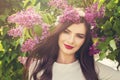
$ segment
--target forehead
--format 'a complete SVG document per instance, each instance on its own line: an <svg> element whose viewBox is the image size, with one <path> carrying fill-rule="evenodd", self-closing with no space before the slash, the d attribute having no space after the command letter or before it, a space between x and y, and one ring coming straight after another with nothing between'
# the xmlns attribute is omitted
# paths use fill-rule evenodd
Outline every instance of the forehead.
<svg viewBox="0 0 120 80"><path fill-rule="evenodd" d="M80 23L78 24L73 24L66 29L69 29L71 32L76 33L80 33L85 34L86 32L86 28L84 23Z"/></svg>

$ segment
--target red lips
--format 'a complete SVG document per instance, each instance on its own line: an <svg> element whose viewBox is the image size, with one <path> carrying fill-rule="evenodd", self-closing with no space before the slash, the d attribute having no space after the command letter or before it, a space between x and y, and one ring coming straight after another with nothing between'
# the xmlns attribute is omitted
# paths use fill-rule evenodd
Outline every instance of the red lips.
<svg viewBox="0 0 120 80"><path fill-rule="evenodd" d="M65 48L70 49L74 48L72 47L74 46L72 46L65 44L64 43Z"/></svg>

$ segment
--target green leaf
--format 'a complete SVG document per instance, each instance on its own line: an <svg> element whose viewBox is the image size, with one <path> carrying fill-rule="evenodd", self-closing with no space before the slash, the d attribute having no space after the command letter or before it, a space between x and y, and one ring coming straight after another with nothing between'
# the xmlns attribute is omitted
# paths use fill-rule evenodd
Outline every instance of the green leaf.
<svg viewBox="0 0 120 80"><path fill-rule="evenodd" d="M116 60L115 59L119 52L119 50L115 50L113 51L107 55L107 59L108 58L112 60Z"/></svg>
<svg viewBox="0 0 120 80"><path fill-rule="evenodd" d="M36 3L36 0L30 0L32 4L33 7Z"/></svg>
<svg viewBox="0 0 120 80"><path fill-rule="evenodd" d="M114 17L112 17L114 16L110 17L110 22L112 22Z"/></svg>
<svg viewBox="0 0 120 80"><path fill-rule="evenodd" d="M36 11L39 11L40 10L40 6L41 6L40 2L38 3L34 6L34 7Z"/></svg>
<svg viewBox="0 0 120 80"><path fill-rule="evenodd" d="M0 51L4 51L4 49L0 40Z"/></svg>
<svg viewBox="0 0 120 80"><path fill-rule="evenodd" d="M11 28L4 26L3 31L3 37L5 37L7 33L7 31Z"/></svg>
<svg viewBox="0 0 120 80"><path fill-rule="evenodd" d="M112 23L110 21L106 21L106 23L104 24L102 29L105 30L110 30L112 27Z"/></svg>
<svg viewBox="0 0 120 80"><path fill-rule="evenodd" d="M47 14L43 13L41 13L43 21L47 23L49 23L49 20Z"/></svg>
<svg viewBox="0 0 120 80"><path fill-rule="evenodd" d="M113 2L117 4L119 1L120 0L113 0L115 1Z"/></svg>
<svg viewBox="0 0 120 80"><path fill-rule="evenodd" d="M120 36L120 23L118 18L114 23L113 26L113 30L115 30L117 34L119 34Z"/></svg>
<svg viewBox="0 0 120 80"><path fill-rule="evenodd" d="M39 36L43 35L42 34L42 27L38 25L34 26L34 32Z"/></svg>
<svg viewBox="0 0 120 80"><path fill-rule="evenodd" d="M23 1L24 5L23 4L24 8L27 7L30 2L30 0L25 0Z"/></svg>
<svg viewBox="0 0 120 80"><path fill-rule="evenodd" d="M40 1L41 6L41 10L44 10L49 8L48 5L48 1L50 0L38 0L35 2L39 3Z"/></svg>
<svg viewBox="0 0 120 80"><path fill-rule="evenodd" d="M55 22L55 17L49 13L48 12L47 17L49 21L48 24L53 24L51 23Z"/></svg>
<svg viewBox="0 0 120 80"><path fill-rule="evenodd" d="M114 39L109 42L111 43L109 43L113 50L117 49L116 44Z"/></svg>
<svg viewBox="0 0 120 80"><path fill-rule="evenodd" d="M102 60L106 57L106 53L105 52L101 52L99 55L99 59L97 60Z"/></svg>
<svg viewBox="0 0 120 80"><path fill-rule="evenodd" d="M1 42L5 52L9 49L10 45L8 45L8 41L5 40Z"/></svg>
<svg viewBox="0 0 120 80"><path fill-rule="evenodd" d="M13 45L11 46L14 46L16 49L17 47L20 43L20 39L13 39L15 40L9 43Z"/></svg>
<svg viewBox="0 0 120 80"><path fill-rule="evenodd" d="M100 42L98 46L96 47L103 51L106 51L108 48L109 41L113 38L110 37L106 38L107 39L103 42Z"/></svg>
<svg viewBox="0 0 120 80"><path fill-rule="evenodd" d="M105 30L104 33L106 36L113 36L114 34L115 33L111 30Z"/></svg>
<svg viewBox="0 0 120 80"><path fill-rule="evenodd" d="M120 6L118 6L117 11L119 14L120 12Z"/></svg>
<svg viewBox="0 0 120 80"><path fill-rule="evenodd" d="M24 35L23 33L24 39L24 40L28 38L31 38L32 36L29 31L31 29L26 29L28 28L24 29L24 33L23 31Z"/></svg>
<svg viewBox="0 0 120 80"><path fill-rule="evenodd" d="M0 15L0 20L5 22L7 15Z"/></svg>
<svg viewBox="0 0 120 80"><path fill-rule="evenodd" d="M117 2L117 0L109 0L111 1L107 4L107 8L110 10L111 10L116 6Z"/></svg>
<svg viewBox="0 0 120 80"><path fill-rule="evenodd" d="M0 61L0 78L2 75L2 61Z"/></svg>
<svg viewBox="0 0 120 80"><path fill-rule="evenodd" d="M16 58L17 58L18 54L17 53L13 53L11 56L10 60L12 61L13 60Z"/></svg>
<svg viewBox="0 0 120 80"><path fill-rule="evenodd" d="M24 43L25 39L21 37L19 41L20 41L20 45L22 45Z"/></svg>
<svg viewBox="0 0 120 80"><path fill-rule="evenodd" d="M54 15L50 14L51 13L41 12L41 15L44 22L48 24L52 24L54 21L55 23L55 19Z"/></svg>
<svg viewBox="0 0 120 80"><path fill-rule="evenodd" d="M98 7L99 10L100 8L103 4L105 1L106 0L98 0L100 1L96 0L95 2L99 2Z"/></svg>

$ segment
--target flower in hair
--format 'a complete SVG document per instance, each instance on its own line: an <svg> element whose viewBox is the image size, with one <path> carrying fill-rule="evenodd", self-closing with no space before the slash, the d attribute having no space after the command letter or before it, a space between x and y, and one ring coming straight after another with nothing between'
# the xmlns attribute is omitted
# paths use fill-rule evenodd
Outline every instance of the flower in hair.
<svg viewBox="0 0 120 80"><path fill-rule="evenodd" d="M59 22L61 23L68 22L79 23L80 21L80 16L78 12L76 11L78 10L76 10L71 7L67 8L66 8L63 13L64 14L59 17Z"/></svg>
<svg viewBox="0 0 120 80"><path fill-rule="evenodd" d="M96 25L96 19L99 18L103 17L104 15L104 13L105 11L103 6L98 9L98 3L96 3L91 6L86 8L84 12L83 10L78 8L77 10L77 8L69 7L68 7L64 10L63 15L60 16L59 21L61 23L67 22L80 23L80 18L83 17L84 17L85 20L92 26L93 26L93 29Z"/></svg>

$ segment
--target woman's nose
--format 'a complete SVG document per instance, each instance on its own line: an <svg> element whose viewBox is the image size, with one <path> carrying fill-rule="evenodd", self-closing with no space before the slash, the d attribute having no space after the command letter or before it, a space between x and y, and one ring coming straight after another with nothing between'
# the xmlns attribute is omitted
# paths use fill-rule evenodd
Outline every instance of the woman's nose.
<svg viewBox="0 0 120 80"><path fill-rule="evenodd" d="M70 35L72 36L69 36L68 41L69 44L73 44L74 42L74 35Z"/></svg>

